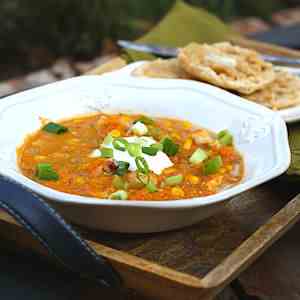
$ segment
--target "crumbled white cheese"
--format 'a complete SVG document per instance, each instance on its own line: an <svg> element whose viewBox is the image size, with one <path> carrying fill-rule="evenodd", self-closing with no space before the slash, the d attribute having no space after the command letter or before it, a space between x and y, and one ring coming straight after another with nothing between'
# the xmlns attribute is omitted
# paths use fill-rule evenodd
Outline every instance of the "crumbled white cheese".
<svg viewBox="0 0 300 300"><path fill-rule="evenodd" d="M236 59L235 59L231 57L222 55L218 55L214 53L211 53L206 56L205 55L205 59L209 60L216 63L223 65L227 67L234 68L236 67L237 63Z"/></svg>
<svg viewBox="0 0 300 300"><path fill-rule="evenodd" d="M150 170L159 176L163 170L172 166L173 166L173 163L165 153L161 151L158 151L155 156L151 156L147 154L142 153L141 156L145 159L148 164ZM135 158L130 155L127 151L122 151L118 150L113 147L112 143L106 145L106 147L113 149L113 158L118 161L124 161L129 163L129 171L136 171L137 169L135 161ZM158 142L151 137L143 136L140 137L136 136L124 137L129 143L137 143L141 145L146 147Z"/></svg>
<svg viewBox="0 0 300 300"><path fill-rule="evenodd" d="M94 158L102 157L101 156L101 151L99 149L95 149L90 153L89 157Z"/></svg>
<svg viewBox="0 0 300 300"><path fill-rule="evenodd" d="M147 126L141 122L137 121L139 122L137 122L131 127L131 131L135 134L141 136L147 134L148 130Z"/></svg>

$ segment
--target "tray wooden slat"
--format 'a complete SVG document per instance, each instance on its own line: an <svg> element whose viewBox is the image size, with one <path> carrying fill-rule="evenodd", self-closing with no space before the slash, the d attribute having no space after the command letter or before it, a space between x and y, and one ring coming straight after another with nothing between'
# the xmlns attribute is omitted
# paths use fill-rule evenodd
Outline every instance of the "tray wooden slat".
<svg viewBox="0 0 300 300"><path fill-rule="evenodd" d="M85 229L77 228L97 253L108 258L114 266L121 274L127 286L135 289L145 295L159 299L208 299L215 295L227 284L236 277L300 218L300 196L296 196L298 192L280 181L273 181L238 196L219 214L188 228L165 233L137 235L116 234L92 231ZM44 255L47 254L27 232L11 218L4 213L0 211L0 236L16 243L20 249L32 249ZM300 57L300 52L284 48L242 39L234 43L258 49L262 52ZM88 74L99 74L118 69L127 63L120 58L115 58L111 62L94 70Z"/></svg>

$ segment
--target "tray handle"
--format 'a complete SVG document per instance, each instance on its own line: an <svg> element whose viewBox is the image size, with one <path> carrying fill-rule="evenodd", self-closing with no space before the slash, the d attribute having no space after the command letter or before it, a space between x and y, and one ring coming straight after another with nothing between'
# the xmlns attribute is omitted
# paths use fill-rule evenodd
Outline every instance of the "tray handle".
<svg viewBox="0 0 300 300"><path fill-rule="evenodd" d="M237 249L212 271L205 276L201 282L206 288L218 287L218 290L222 288L235 278L253 262L254 262L261 253L278 239L300 219L300 194L298 194L284 207L277 213L266 223L262 226L250 237L243 242Z"/></svg>

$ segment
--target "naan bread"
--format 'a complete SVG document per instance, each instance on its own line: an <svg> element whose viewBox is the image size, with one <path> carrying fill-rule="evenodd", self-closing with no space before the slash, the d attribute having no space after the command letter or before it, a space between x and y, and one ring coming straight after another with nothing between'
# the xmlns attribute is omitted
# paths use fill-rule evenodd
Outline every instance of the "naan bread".
<svg viewBox="0 0 300 300"><path fill-rule="evenodd" d="M254 101L265 106L269 107L274 110L278 110L294 106L300 104L300 78L287 72L283 71L278 71L275 76L275 80L270 84L266 87L250 95L246 96L247 99Z"/></svg>
<svg viewBox="0 0 300 300"><path fill-rule="evenodd" d="M152 61L144 63L144 64L137 68L132 72L132 75L140 77L164 78L177 78L186 79L191 78L180 66L177 59L159 59Z"/></svg>
<svg viewBox="0 0 300 300"><path fill-rule="evenodd" d="M206 44L202 44L192 43L180 50L178 57L179 63L182 68L193 77L220 87L238 92L244 94L250 94L264 87L273 81L275 76L272 64L266 62L261 58L257 52L252 50L234 46L227 42L223 42L210 45Z"/></svg>

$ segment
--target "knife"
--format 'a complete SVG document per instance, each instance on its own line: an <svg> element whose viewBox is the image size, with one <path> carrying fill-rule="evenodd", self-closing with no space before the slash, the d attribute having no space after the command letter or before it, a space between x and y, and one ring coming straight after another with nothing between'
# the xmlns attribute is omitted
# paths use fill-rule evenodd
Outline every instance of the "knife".
<svg viewBox="0 0 300 300"><path fill-rule="evenodd" d="M161 46L153 44L137 43L125 40L118 40L117 43L120 47L141 52L150 53L165 58L175 57L178 55L179 49L177 48ZM300 66L300 59L284 57L285 56L278 56L266 54L260 54L263 59L268 62L275 63L273 64L292 65L296 65Z"/></svg>

